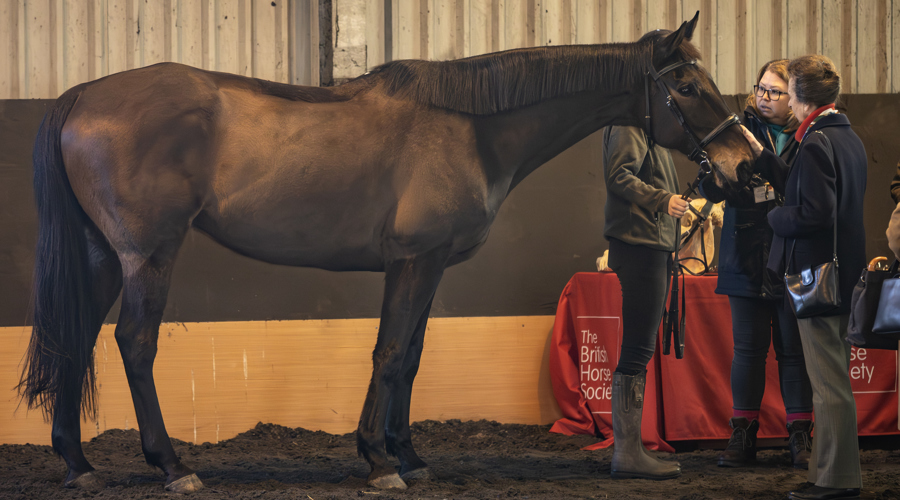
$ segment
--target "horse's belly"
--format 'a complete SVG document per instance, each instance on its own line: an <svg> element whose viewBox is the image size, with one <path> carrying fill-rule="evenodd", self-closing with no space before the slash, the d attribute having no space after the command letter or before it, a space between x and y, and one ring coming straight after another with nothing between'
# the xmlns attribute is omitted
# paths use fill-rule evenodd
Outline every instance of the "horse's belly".
<svg viewBox="0 0 900 500"><path fill-rule="evenodd" d="M215 220L202 212L194 221L194 227L206 233L220 244L238 253L258 260L275 264L302 267L313 267L335 271L383 271L383 260L380 249L372 240L371 235L368 239L359 231L341 230L337 227L313 229L296 227L288 229L268 227L264 224L253 224L243 220Z"/></svg>

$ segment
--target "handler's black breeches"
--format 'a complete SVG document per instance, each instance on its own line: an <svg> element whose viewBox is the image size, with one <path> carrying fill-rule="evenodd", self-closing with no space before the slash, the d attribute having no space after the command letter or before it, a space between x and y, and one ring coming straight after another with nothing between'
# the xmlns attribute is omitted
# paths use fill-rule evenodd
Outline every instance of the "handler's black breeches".
<svg viewBox="0 0 900 500"><path fill-rule="evenodd" d="M623 336L621 353L616 372L628 375L635 375L644 371L655 350L660 322L664 311L669 275L672 264L672 252L652 249L641 245L632 245L610 237L609 260L609 267L615 271L620 282L622 293L622 302Z"/></svg>

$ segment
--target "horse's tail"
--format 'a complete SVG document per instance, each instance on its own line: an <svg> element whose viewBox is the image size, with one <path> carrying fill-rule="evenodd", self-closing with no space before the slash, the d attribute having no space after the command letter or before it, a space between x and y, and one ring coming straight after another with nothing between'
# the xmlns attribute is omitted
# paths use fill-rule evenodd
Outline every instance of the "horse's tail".
<svg viewBox="0 0 900 500"><path fill-rule="evenodd" d="M18 388L20 396L27 402L29 408L42 408L45 417L52 417L58 404L65 404L69 408L81 408L85 415L96 416L96 384L93 367L94 336L88 333L96 324L91 303L92 284L85 228L90 222L75 196L64 168L61 146L61 130L84 87L76 86L60 96L44 117L35 141L33 150L34 190L39 226L36 251L32 300L33 314L33 330Z"/></svg>

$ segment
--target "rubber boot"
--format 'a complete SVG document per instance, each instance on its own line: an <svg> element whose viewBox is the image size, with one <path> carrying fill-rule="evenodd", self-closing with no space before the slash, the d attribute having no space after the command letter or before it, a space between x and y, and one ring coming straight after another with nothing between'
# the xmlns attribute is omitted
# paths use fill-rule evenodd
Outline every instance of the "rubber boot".
<svg viewBox="0 0 900 500"><path fill-rule="evenodd" d="M680 465L651 456L643 445L641 437L641 425L646 372L634 376L615 372L613 376L612 403L612 411L614 446L611 468L611 477L615 479L637 478L661 480L675 478L681 475Z"/></svg>
<svg viewBox="0 0 900 500"><path fill-rule="evenodd" d="M789 446L793 467L800 469L808 469L811 453L812 440L811 433L814 425L812 421L807 419L800 419L787 423L787 429L789 433Z"/></svg>
<svg viewBox="0 0 900 500"><path fill-rule="evenodd" d="M731 417L729 424L733 430L726 448L718 457L718 466L723 467L741 467L746 465L755 461L757 449L756 444L757 434L759 427L759 422L755 419L751 421L744 417Z"/></svg>

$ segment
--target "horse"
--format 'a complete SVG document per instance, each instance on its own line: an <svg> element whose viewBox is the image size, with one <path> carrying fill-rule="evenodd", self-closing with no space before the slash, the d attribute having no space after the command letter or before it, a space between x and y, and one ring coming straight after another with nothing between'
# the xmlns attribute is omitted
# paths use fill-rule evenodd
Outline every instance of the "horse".
<svg viewBox="0 0 900 500"><path fill-rule="evenodd" d="M294 86L166 63L119 73L70 88L49 109L39 129L33 154L34 186L39 222L33 297L33 330L19 385L21 398L52 421L52 447L68 465L64 486L96 490L104 485L82 451L79 417L97 417L93 350L102 322L121 292L122 302L115 333L132 396L146 462L165 472L165 490L186 494L204 487L199 478L174 452L163 421L152 372L158 335L175 258L189 228L197 229L237 253L274 264L385 273L384 296L371 376L357 431L358 450L370 466L368 485L378 488L406 488L406 480L428 474L427 464L415 453L409 429L410 394L419 365L432 300L445 268L471 258L482 247L503 200L529 173L586 136L612 123L641 127L659 144L695 156L725 189L739 189L750 176L753 155L709 74L696 63L700 53L690 42L698 16L674 31L653 31L634 43L526 48L444 62L392 61L340 86L329 88ZM399 459L399 472L387 456Z"/></svg>
<svg viewBox="0 0 900 500"><path fill-rule="evenodd" d="M723 213L724 202L713 204L707 216L701 216L703 208L707 201L703 199L697 199L690 202L693 209L688 211L681 219L682 232L682 240L678 254L679 262L686 272L692 275L704 274L708 270L715 256L715 250L714 228L723 226L724 211ZM694 224L700 227L694 230ZM689 233L693 230L693 234Z"/></svg>

